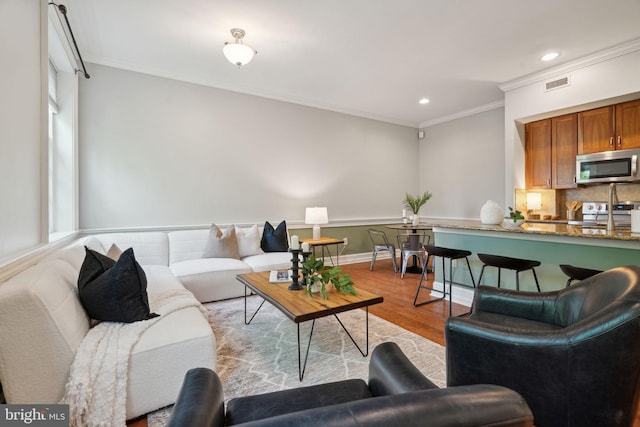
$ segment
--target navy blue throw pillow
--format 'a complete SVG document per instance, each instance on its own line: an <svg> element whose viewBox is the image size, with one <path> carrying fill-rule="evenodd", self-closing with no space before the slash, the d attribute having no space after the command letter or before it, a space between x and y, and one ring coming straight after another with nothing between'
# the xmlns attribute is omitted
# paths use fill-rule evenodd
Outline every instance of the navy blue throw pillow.
<svg viewBox="0 0 640 427"><path fill-rule="evenodd" d="M129 323L152 318L159 315L150 312L148 300L146 275L135 259L133 248L126 249L116 261L90 249L86 248L86 255L78 279L78 289L80 301L88 315L93 319L101 321L108 321Z"/></svg>
<svg viewBox="0 0 640 427"><path fill-rule="evenodd" d="M261 249L265 252L284 252L288 251L289 247L287 236L286 222L283 220L274 230L273 226L267 221L265 223L261 241Z"/></svg>

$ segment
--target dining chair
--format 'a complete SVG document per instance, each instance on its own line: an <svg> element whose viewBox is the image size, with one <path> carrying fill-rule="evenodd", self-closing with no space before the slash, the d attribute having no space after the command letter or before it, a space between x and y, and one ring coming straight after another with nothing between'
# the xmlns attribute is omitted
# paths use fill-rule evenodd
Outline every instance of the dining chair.
<svg viewBox="0 0 640 427"><path fill-rule="evenodd" d="M373 270L373 268L378 252L385 251L389 251L391 256L393 265L394 273L397 272L396 257L396 253L395 246L389 242L385 233L381 231L373 229L368 229L367 231L371 240L373 245L372 258L370 265L370 270Z"/></svg>
<svg viewBox="0 0 640 427"><path fill-rule="evenodd" d="M426 233L398 233L397 239L401 257L401 278L404 278L406 271L409 257L414 257L414 267L417 259L420 259L422 267L427 261L427 253L424 246L429 244L431 236Z"/></svg>

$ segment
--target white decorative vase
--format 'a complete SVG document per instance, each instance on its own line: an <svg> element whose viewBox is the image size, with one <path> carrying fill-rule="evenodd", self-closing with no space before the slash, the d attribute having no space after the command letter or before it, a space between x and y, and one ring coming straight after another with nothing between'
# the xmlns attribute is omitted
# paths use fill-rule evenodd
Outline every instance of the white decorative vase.
<svg viewBox="0 0 640 427"><path fill-rule="evenodd" d="M417 226L419 223L419 221L420 219L418 214L414 214L412 220L412 224L413 226Z"/></svg>
<svg viewBox="0 0 640 427"><path fill-rule="evenodd" d="M491 225L497 225L502 223L504 218L504 213L502 207L494 201L488 200L482 207L480 213L481 220L482 224Z"/></svg>
<svg viewBox="0 0 640 427"><path fill-rule="evenodd" d="M311 293L316 293L320 292L322 284L320 281L320 277L314 276L313 275L311 281L313 282L309 285L309 289Z"/></svg>

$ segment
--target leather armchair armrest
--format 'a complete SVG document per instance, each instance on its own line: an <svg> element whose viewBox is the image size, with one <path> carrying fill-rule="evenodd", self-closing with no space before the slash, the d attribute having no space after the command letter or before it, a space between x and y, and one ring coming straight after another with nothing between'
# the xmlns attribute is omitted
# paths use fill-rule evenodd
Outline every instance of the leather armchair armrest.
<svg viewBox="0 0 640 427"><path fill-rule="evenodd" d="M451 426L466 427L533 427L533 416L529 407L523 398L513 390L495 385L477 384L452 388L419 391L394 395L383 396L287 414L243 424L243 426L280 427L363 427L386 426L421 427L427 425L431 427L447 427Z"/></svg>
<svg viewBox="0 0 640 427"><path fill-rule="evenodd" d="M374 396L379 396L404 393L417 390L430 389L439 388L419 371L405 355L395 342L386 342L376 346L372 353L369 366L369 379L368 384L370 390Z"/></svg>
<svg viewBox="0 0 640 427"><path fill-rule="evenodd" d="M168 427L198 426L205 427L222 427L225 425L224 414L224 396L221 381L215 372L207 368L194 368L187 372L167 426Z"/></svg>
<svg viewBox="0 0 640 427"><path fill-rule="evenodd" d="M473 311L483 311L532 320L552 324L554 323L556 308L557 292L525 292L498 288L485 286L479 286L476 290L473 303Z"/></svg>

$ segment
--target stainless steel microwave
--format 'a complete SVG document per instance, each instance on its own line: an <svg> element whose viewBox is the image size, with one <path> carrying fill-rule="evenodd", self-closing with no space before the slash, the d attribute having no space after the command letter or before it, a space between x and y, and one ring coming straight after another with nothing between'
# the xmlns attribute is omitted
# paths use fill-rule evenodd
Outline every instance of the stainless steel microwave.
<svg viewBox="0 0 640 427"><path fill-rule="evenodd" d="M638 172L638 161L640 158L640 149L629 149L627 150L618 150L580 155L576 156L576 180L577 184L620 182L630 182L639 181Z"/></svg>

